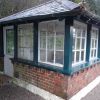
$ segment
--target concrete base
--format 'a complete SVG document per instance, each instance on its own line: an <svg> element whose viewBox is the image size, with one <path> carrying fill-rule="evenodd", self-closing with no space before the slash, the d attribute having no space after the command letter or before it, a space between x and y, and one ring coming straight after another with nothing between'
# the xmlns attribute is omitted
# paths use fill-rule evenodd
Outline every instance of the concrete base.
<svg viewBox="0 0 100 100"><path fill-rule="evenodd" d="M55 95L51 93L37 87L31 84L29 84L29 83L16 78L14 78L13 81L15 84L28 90L31 92L33 92L33 93L38 95L42 97L47 100L65 100L63 99L62 98Z"/></svg>

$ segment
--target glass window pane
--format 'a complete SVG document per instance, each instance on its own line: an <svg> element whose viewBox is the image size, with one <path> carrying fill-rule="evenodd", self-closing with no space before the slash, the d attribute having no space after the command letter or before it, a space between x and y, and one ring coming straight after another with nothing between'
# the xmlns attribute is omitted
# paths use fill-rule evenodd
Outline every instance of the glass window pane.
<svg viewBox="0 0 100 100"><path fill-rule="evenodd" d="M76 62L79 62L80 52L78 50L76 53Z"/></svg>
<svg viewBox="0 0 100 100"><path fill-rule="evenodd" d="M85 60L84 59L84 51L82 51L81 54L81 61Z"/></svg>
<svg viewBox="0 0 100 100"><path fill-rule="evenodd" d="M75 50L75 38L73 36L73 50Z"/></svg>
<svg viewBox="0 0 100 100"><path fill-rule="evenodd" d="M54 51L50 50L48 50L47 53L47 62L55 63L54 62Z"/></svg>
<svg viewBox="0 0 100 100"><path fill-rule="evenodd" d="M81 37L81 30L79 29L77 29L77 37Z"/></svg>
<svg viewBox="0 0 100 100"><path fill-rule="evenodd" d="M62 36L56 36L56 50L63 50L64 48L64 37Z"/></svg>
<svg viewBox="0 0 100 100"><path fill-rule="evenodd" d="M46 47L46 37L42 37L41 35L40 40L40 48L44 49L43 48L45 49Z"/></svg>
<svg viewBox="0 0 100 100"><path fill-rule="evenodd" d="M85 39L82 39L82 49L85 49Z"/></svg>
<svg viewBox="0 0 100 100"><path fill-rule="evenodd" d="M97 40L95 40L95 48L97 48Z"/></svg>
<svg viewBox="0 0 100 100"><path fill-rule="evenodd" d="M18 57L22 58L24 55L24 49L23 48L19 48L18 51Z"/></svg>
<svg viewBox="0 0 100 100"><path fill-rule="evenodd" d="M62 51L56 51L56 56L55 63L62 64L64 63L64 52Z"/></svg>
<svg viewBox="0 0 100 100"><path fill-rule="evenodd" d="M29 60L30 60L30 55L31 57L30 52L30 48L24 48L24 57L22 58Z"/></svg>
<svg viewBox="0 0 100 100"><path fill-rule="evenodd" d="M40 61L46 62L46 50L40 50Z"/></svg>
<svg viewBox="0 0 100 100"><path fill-rule="evenodd" d="M92 38L92 48L94 48L94 40Z"/></svg>
<svg viewBox="0 0 100 100"><path fill-rule="evenodd" d="M94 57L96 57L96 50L94 50Z"/></svg>
<svg viewBox="0 0 100 100"><path fill-rule="evenodd" d="M85 37L86 35L86 30L84 28L82 32L82 37Z"/></svg>
<svg viewBox="0 0 100 100"><path fill-rule="evenodd" d="M52 37L47 37L47 44L48 46L47 45L48 49L54 49L54 37L50 36Z"/></svg>
<svg viewBox="0 0 100 100"><path fill-rule="evenodd" d="M80 49L80 38L77 38L77 43L76 50L79 49Z"/></svg>
<svg viewBox="0 0 100 100"><path fill-rule="evenodd" d="M47 36L52 36L53 38L55 34L52 30L51 32L47 32Z"/></svg>
<svg viewBox="0 0 100 100"><path fill-rule="evenodd" d="M46 32L44 31L40 31L40 36L46 36Z"/></svg>
<svg viewBox="0 0 100 100"><path fill-rule="evenodd" d="M14 54L14 33L13 29L10 29L6 30L6 53L9 55L13 56Z"/></svg>
<svg viewBox="0 0 100 100"><path fill-rule="evenodd" d="M93 55L93 50L91 50L91 58L92 58L94 54Z"/></svg>

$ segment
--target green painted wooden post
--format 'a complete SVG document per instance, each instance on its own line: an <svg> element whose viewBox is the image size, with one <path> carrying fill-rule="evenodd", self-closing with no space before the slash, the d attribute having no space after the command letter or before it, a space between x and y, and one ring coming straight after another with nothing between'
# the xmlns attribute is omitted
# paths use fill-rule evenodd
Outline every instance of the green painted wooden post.
<svg viewBox="0 0 100 100"><path fill-rule="evenodd" d="M86 62L89 62L90 54L90 50L91 38L91 29L92 25L88 24L87 27L87 36L86 49Z"/></svg>
<svg viewBox="0 0 100 100"><path fill-rule="evenodd" d="M99 28L99 32L98 41L98 58L100 58L100 30Z"/></svg>
<svg viewBox="0 0 100 100"><path fill-rule="evenodd" d="M3 40L4 42L3 37L3 26L0 26L0 57L4 57L4 45Z"/></svg>
<svg viewBox="0 0 100 100"><path fill-rule="evenodd" d="M34 45L33 48L34 46L33 51L33 56L34 58L33 59L36 65L38 62L38 22L35 22L33 27L34 31L34 37L33 41L34 39L33 43L34 41Z"/></svg>
<svg viewBox="0 0 100 100"><path fill-rule="evenodd" d="M18 55L18 25L16 23L14 26L14 59L17 59Z"/></svg>
<svg viewBox="0 0 100 100"><path fill-rule="evenodd" d="M71 74L72 68L72 46L73 36L73 32L72 34L70 28L71 30L71 25L73 25L73 18L68 18L70 17L66 18L65 23L65 35L64 48L64 72L69 73L67 74Z"/></svg>

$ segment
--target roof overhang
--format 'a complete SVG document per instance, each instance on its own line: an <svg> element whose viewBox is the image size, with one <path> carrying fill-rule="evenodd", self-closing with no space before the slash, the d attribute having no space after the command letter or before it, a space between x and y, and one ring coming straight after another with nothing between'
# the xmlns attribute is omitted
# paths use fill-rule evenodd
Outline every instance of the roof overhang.
<svg viewBox="0 0 100 100"><path fill-rule="evenodd" d="M57 18L67 16L73 16L78 14L76 13L78 13L80 9L80 5L77 4L73 2L66 0L53 0L49 2L48 2L32 8L25 10L15 14L9 16L4 18L0 19L0 23L2 24L18 22L30 20L39 20L49 18Z"/></svg>

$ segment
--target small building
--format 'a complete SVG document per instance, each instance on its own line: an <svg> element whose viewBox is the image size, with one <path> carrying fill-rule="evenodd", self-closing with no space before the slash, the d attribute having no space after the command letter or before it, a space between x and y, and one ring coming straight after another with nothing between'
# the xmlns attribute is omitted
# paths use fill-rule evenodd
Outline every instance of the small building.
<svg viewBox="0 0 100 100"><path fill-rule="evenodd" d="M99 30L100 24L100 18L97 16L85 10L84 8L77 4L67 0L53 0L46 3L40 5L20 12L4 18L0 19L0 68L5 74L14 78L16 83L21 86L33 92L42 96L47 100L61 100L61 98L65 99L70 98L98 76L100 73L100 28Z"/></svg>

